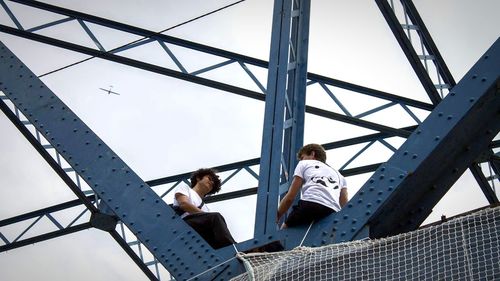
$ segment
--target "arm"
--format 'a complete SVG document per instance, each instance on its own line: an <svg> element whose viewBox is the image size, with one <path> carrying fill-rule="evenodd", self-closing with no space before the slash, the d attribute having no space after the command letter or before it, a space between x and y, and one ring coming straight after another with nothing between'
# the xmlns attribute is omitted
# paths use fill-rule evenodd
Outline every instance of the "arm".
<svg viewBox="0 0 500 281"><path fill-rule="evenodd" d="M340 196L339 201L341 207L343 208L346 204L348 201L348 193L347 188L342 188L340 192Z"/></svg>
<svg viewBox="0 0 500 281"><path fill-rule="evenodd" d="M191 203L188 196L185 195L181 193L176 193L175 196L175 198L179 204L179 207L184 211L192 214L197 213L204 212L196 206Z"/></svg>
<svg viewBox="0 0 500 281"><path fill-rule="evenodd" d="M278 208L277 218L277 222L283 216L290 207L292 204L298 192L302 186L303 182L303 179L297 176L294 176L290 187L287 193L283 199L282 199Z"/></svg>

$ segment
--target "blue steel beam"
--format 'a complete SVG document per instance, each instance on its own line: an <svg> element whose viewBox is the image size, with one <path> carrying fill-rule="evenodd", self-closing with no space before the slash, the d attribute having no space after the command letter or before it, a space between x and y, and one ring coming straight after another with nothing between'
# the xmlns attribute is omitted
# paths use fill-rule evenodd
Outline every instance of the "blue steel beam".
<svg viewBox="0 0 500 281"><path fill-rule="evenodd" d="M245 65L248 64L263 68L267 67L267 62L260 60L207 46L149 31L101 18L43 3L34 1L16 1L24 5L70 17L65 20L75 20L79 22L88 21L106 27L144 37L144 40L134 44L127 44L126 49L133 48L145 44L156 42L160 44L179 67L182 74L189 76L195 76L201 72L220 67L229 63L237 62L262 91L265 94L265 90L261 84L249 70ZM407 106L430 110L432 105L400 97L379 91L337 80L323 77L308 72L308 77L311 81L306 85L312 85L318 82L327 91L325 85L333 86L363 94L389 100L402 106L407 111L410 116L414 115ZM182 67L182 65L164 43L172 44L200 52L216 56L222 59L229 59L224 63L215 65L202 70L196 71L189 73ZM48 23L38 27L31 28L24 31L19 25L17 33L7 27L3 26L4 32L41 42L50 44L75 51L81 50L82 46L76 46L66 43L66 44L52 38L29 35L34 31L61 23L57 20L56 22ZM214 83L215 88L220 87L225 87L227 92L238 91L238 87L232 88L220 83ZM362 119L357 118L359 126L367 125L367 128L378 130L372 124L364 123ZM234 92L234 93L263 100L262 96L250 96L251 92ZM115 54L126 48L119 47L112 50L107 51L107 53ZM340 119L343 123L345 119L351 124L357 124L351 116L347 116L347 118ZM313 108L306 107L306 112L312 112ZM324 117L335 119L336 115L330 115ZM188 81L196 83L200 82L199 80L193 79ZM204 86L207 85L207 81L201 81ZM172 75L164 72L163 75ZM95 38L88 38L94 41ZM105 56L104 59L110 59Z"/></svg>
<svg viewBox="0 0 500 281"><path fill-rule="evenodd" d="M253 99L265 101L266 95L239 87L196 76L147 63L121 56L86 47L55 39L41 35L20 30L3 25L0 25L0 31L13 35L67 49L119 63L144 70L198 84ZM402 137L407 137L409 132L399 129L386 126L371 122L358 118L347 116L337 113L310 106L306 106L306 112L319 116L381 132L392 133ZM413 102L417 105L426 106L423 103ZM379 96L382 92L375 93ZM394 96L387 96L388 99Z"/></svg>
<svg viewBox="0 0 500 281"><path fill-rule="evenodd" d="M429 97L432 103L436 105L441 101L441 97L440 97L432 80L429 76L413 46L411 42L405 33L398 19L395 14L393 9L386 0L375 0L379 8L386 20L388 24L395 36L403 51L407 57L409 62L413 68L416 74Z"/></svg>
<svg viewBox="0 0 500 281"><path fill-rule="evenodd" d="M488 180L483 173L479 165L475 163L474 163L470 166L470 170L472 174L476 180L479 184L489 203L491 204L495 204L499 203L499 201L494 190L493 190L488 182Z"/></svg>
<svg viewBox="0 0 500 281"><path fill-rule="evenodd" d="M230 259L234 254L234 249L228 247L215 251L194 231L157 195L58 98L4 45L0 43L0 88L13 103L48 141L64 158L111 209L114 214L128 227L168 271L178 279L184 279L216 266L221 261ZM205 274L205 278L219 276L221 269L216 267ZM183 251L177 251L180 244L184 246ZM204 257L197 258L202 252Z"/></svg>
<svg viewBox="0 0 500 281"><path fill-rule="evenodd" d="M94 213L98 211L91 201L87 200L86 196L78 186L74 182L68 175L64 170L54 159L50 154L43 146L23 124L17 117L8 107L4 101L0 99L0 109L6 116L16 127L42 157L56 173L63 181L73 192L79 199L90 211Z"/></svg>
<svg viewBox="0 0 500 281"><path fill-rule="evenodd" d="M26 219L33 218L33 214L40 215L60 211L80 205L89 202L91 207L95 199L95 195L86 195L84 200L79 199L52 206L48 208L35 211L1 221L0 226L9 225ZM394 136L381 133L368 135L322 144L327 151L332 149L341 148L353 145L385 139ZM207 197L205 201L208 203L215 202L257 194L255 187L231 192L223 193ZM237 169L246 169L259 164L260 158L251 159L213 167L212 168L220 172L225 172ZM180 181L189 180L192 172L191 172L146 181L146 184L152 188L161 185L175 183ZM341 174L347 177L375 171L381 163L347 169L340 170ZM7 113L16 124L20 125L18 129L25 133L27 137L36 147L38 142L32 138L31 133L28 132L15 116L11 113L9 109L5 109ZM409 131L414 131L416 127L412 127L402 128ZM53 161L50 155L46 155L49 163ZM57 163L52 163L55 170L59 169ZM63 175L69 184L72 185L72 180L67 178ZM39 150L41 151L44 149L40 147Z"/></svg>
<svg viewBox="0 0 500 281"><path fill-rule="evenodd" d="M275 0L274 5L269 68L261 154L254 237L269 236L276 233L276 211L279 198L279 191L280 185L287 185L288 179L285 174L289 174L295 165L295 154L302 145L303 137L305 106L305 97L310 5L310 0Z"/></svg>
<svg viewBox="0 0 500 281"><path fill-rule="evenodd" d="M469 166L474 163L479 155L489 149L491 141L500 130L500 50L500 39L497 40L491 48L486 52L448 95L387 162L379 167L372 176L341 211L316 224L307 235L304 245L313 245L333 243L358 239L368 236L376 238L397 234L416 229L428 215L433 208L465 170ZM287 247L296 246L303 237L305 229L290 231Z"/></svg>
<svg viewBox="0 0 500 281"><path fill-rule="evenodd" d="M435 65L437 70L443 81L437 81L440 82L444 82L449 88L453 88L456 84L455 80L445 62L429 32L418 12L415 6L411 0L401 0L401 2L412 23L417 26L417 32L419 35L424 46L428 53L428 56L432 57L432 61Z"/></svg>
<svg viewBox="0 0 500 281"><path fill-rule="evenodd" d="M139 28L118 22L75 11L36 1L20 0L10 0L10 1L47 11L72 18L86 21L109 28L156 40L163 43L168 43L200 52L217 56L242 63L264 68L268 68L268 62L263 60L231 52L201 44L170 36ZM308 85L315 83L322 83L363 94L388 100L414 107L426 110L432 110L433 105L376 90L339 80L326 77L312 73L308 73L307 76L311 81ZM48 40L45 43L51 44ZM29 38L25 35L21 37ZM74 49L69 50L79 51Z"/></svg>
<svg viewBox="0 0 500 281"><path fill-rule="evenodd" d="M396 5L392 0L390 6L387 0L376 0L377 3L405 54L419 77L424 87L430 93L430 81L434 82L434 86L441 94L441 98L443 95L443 89L452 89L456 84L454 79L438 49L424 23L415 6L411 0L400 0L402 7L403 13L406 23L401 25L396 15ZM480 169L472 165L470 169L480 187L490 204L498 202L498 198L491 188L488 182L484 180L485 177ZM422 55L417 55L417 50L411 36L413 31L418 36ZM436 75L431 75L430 72L428 61L432 61L436 70ZM433 92L430 96L435 96ZM407 33L403 32L406 28Z"/></svg>
<svg viewBox="0 0 500 281"><path fill-rule="evenodd" d="M10 242L0 246L0 253L11 250L21 247L44 241L77 232L79 231L88 229L93 226L89 223L84 223L54 231L33 237L17 241Z"/></svg>
<svg viewBox="0 0 500 281"><path fill-rule="evenodd" d="M95 215L101 212L93 205L96 203L95 195L86 195L76 183L69 177L67 173L40 142L28 129L22 121L9 108L3 100L0 100L0 108L7 117L40 154L74 193L78 199L28 213L0 221L0 227L12 225L19 222L34 219L36 220L27 228L13 241L8 241L3 235L5 245L0 246L0 252L9 250L55 238L92 227L96 227L96 222ZM108 231L115 239L129 256L138 266L150 280L159 280L156 277L135 253L123 240L115 231ZM25 239L20 239L27 231L37 223L41 223L41 217L52 218L54 225L59 226L58 230L41 234ZM56 221L52 213L63 211L80 205L85 205L86 209L77 216L70 224L64 227ZM85 214L86 210L91 212L91 222L75 225L74 224Z"/></svg>
<svg viewBox="0 0 500 281"><path fill-rule="evenodd" d="M0 227L10 225L33 218L61 211L81 205L88 201L91 207L95 199L95 195L86 195L84 200L79 199L66 202L42 209L27 213L11 218L0 221ZM378 140L392 136L384 134L379 133L323 144L327 151L332 149L344 147ZM211 203L223 201L257 194L257 187L247 188L232 192L223 193L211 196L205 199L205 203ZM188 172L172 176L146 181L147 184L154 189L155 186L174 183L190 179L192 172ZM247 160L219 166L211 167L220 172L224 172L237 169L244 169L259 164L260 158L256 158ZM339 170L343 175L347 177L375 171L382 163L375 164L348 169ZM413 131L416 127L408 127L407 130ZM28 133L27 138L30 138L30 133L26 131ZM68 183L72 184L71 178ZM13 120L15 121L18 119L14 117ZM25 131L21 126L21 131ZM50 157L48 161L53 161ZM56 169L60 166L55 165ZM38 142L32 141L36 144Z"/></svg>

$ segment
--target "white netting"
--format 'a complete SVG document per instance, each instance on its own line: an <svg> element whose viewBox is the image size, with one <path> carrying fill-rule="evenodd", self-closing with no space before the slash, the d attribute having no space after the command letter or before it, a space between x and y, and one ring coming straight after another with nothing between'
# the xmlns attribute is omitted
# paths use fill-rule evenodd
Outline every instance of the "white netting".
<svg viewBox="0 0 500 281"><path fill-rule="evenodd" d="M351 242L315 248L300 247L286 252L263 254L250 254L244 255L244 261L251 270L231 280L387 280L500 280L500 207L487 209L434 226L427 227L411 232L383 239Z"/></svg>

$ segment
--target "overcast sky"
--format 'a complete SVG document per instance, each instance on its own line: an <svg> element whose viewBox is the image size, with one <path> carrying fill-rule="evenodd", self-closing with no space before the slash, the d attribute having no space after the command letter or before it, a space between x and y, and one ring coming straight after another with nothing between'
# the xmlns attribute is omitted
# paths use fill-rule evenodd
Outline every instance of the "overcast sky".
<svg viewBox="0 0 500 281"><path fill-rule="evenodd" d="M260 153L264 103L209 88L98 59L93 60L47 76L41 79L145 181L191 171L201 167L210 167L258 157ZM374 1L364 0L350 1L312 0L308 71L314 73L427 102L425 94ZM147 280L143 274L107 233L92 229L0 254L0 280ZM500 35L500 1L494 0L413 0L457 82ZM0 220L74 199L73 194L3 114L0 115ZM272 0L247 0L236 6L170 31L166 34L266 60L269 54L272 8ZM143 1L60 1L45 2L155 31L159 31L234 2L218 0L152 1L146 6ZM0 38L35 74L39 75L82 59L87 56L0 33ZM443 213L449 216L488 204L482 193L467 172L438 205L426 222L436 221ZM237 241L252 238L256 197L251 196L227 202L212 204L211 209L223 213ZM307 114L304 142L325 143L373 132ZM127 51L126 56L175 69L175 65L156 43ZM202 76L255 90L259 90L237 64ZM41 34L62 36L68 41L93 46L76 22L40 31ZM178 48L172 47L189 72L216 63L218 59ZM106 49L111 49L139 38L89 25ZM28 28L43 23L54 17L5 1ZM372 99L349 98L350 94L332 89L354 115L383 102ZM388 160L392 152L378 143L347 168ZM411 125L411 121L401 110L391 109L368 119L396 127ZM311 87L308 91L308 104L339 112L334 102L317 88ZM328 163L338 168L363 146L328 152ZM246 174L223 186L226 191L256 186L256 181ZM368 175L347 178L351 197L367 179ZM20 234L17 228L0 228L1 232L11 240ZM14 26L6 14L0 11L0 24ZM109 95L98 89L111 86L121 96ZM255 69L264 86L267 72ZM395 138L388 141L395 146L400 145L403 140ZM45 231L41 225L33 234ZM63 215L61 221L74 217ZM416 112L423 119L425 112Z"/></svg>

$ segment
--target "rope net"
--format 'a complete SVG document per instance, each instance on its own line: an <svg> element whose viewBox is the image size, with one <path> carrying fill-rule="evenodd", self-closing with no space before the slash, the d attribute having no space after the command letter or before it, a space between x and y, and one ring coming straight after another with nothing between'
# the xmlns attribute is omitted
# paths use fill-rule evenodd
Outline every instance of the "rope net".
<svg viewBox="0 0 500 281"><path fill-rule="evenodd" d="M483 209L475 213L453 219L435 226L424 227L412 232L402 234L382 239L350 242L314 248L300 247L290 251L275 253L245 254L243 257L247 272L236 277L231 280L420 280L496 280L500 279L500 207Z"/></svg>

